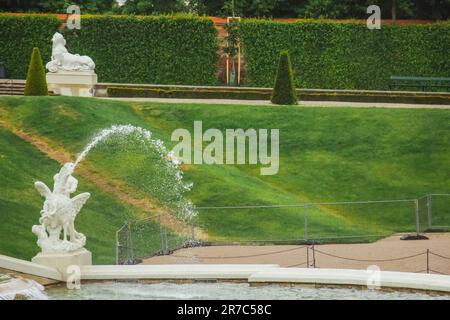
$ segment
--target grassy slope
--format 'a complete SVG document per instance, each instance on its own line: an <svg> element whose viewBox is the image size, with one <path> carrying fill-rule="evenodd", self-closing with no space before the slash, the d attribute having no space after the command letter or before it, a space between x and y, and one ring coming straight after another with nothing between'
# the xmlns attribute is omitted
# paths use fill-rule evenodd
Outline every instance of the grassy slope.
<svg viewBox="0 0 450 320"><path fill-rule="evenodd" d="M161 126L169 131L180 126L192 129L193 120L203 120L203 128L217 128L223 131L227 128L279 128L281 161L279 175L260 177L258 168L250 166L240 166L237 174L224 168L201 166L187 172L187 177L193 180L196 186L193 196L196 203L202 205L220 205L274 203L280 204L301 203L305 201L346 201L411 198L430 192L448 192L450 185L448 166L450 162L449 137L450 112L446 110L427 110L323 108L271 107L147 105L140 112L153 127ZM341 233L356 234L372 229L377 232L403 231L412 228L414 224L413 205L409 204L332 207L322 207L311 214L312 224L310 230L324 235ZM250 236L271 237L270 230L277 234L284 233L285 237L299 236L303 221L297 217L286 220L286 210L273 210L270 214L282 214L285 223L269 223L275 219L260 212L250 215L242 215L236 220L224 215L208 215L203 221L220 234L231 234L237 227L235 222L246 219L249 223L239 226ZM319 214L324 212L339 214L339 223L328 215L324 221ZM255 224L266 224L263 229L255 228ZM340 231L338 225L345 223Z"/></svg>
<svg viewBox="0 0 450 320"><path fill-rule="evenodd" d="M38 224L39 212L42 207L42 199L32 184L38 180L44 181L47 185L52 186L52 177L59 169L59 164L43 155L40 151L4 129L0 129L0 187L0 245L0 253L25 259L29 259L37 253L38 249L35 244L36 238L31 232L31 225ZM134 215L134 209L121 204L109 195L104 193L96 187L78 176L80 185L80 191L88 191L95 195L87 203L83 211L77 219L77 228L85 234L89 240L87 246L94 254L94 262L99 264L106 263L113 263L115 251L114 243L116 230L130 217Z"/></svg>
<svg viewBox="0 0 450 320"><path fill-rule="evenodd" d="M198 206L209 206L302 203L306 201L341 201L345 200L411 198L429 192L448 192L450 185L448 166L450 162L449 139L450 112L446 110L427 110L324 108L219 106L135 103L64 97L34 98L0 98L0 108L14 124L48 139L53 145L67 150L74 154L80 151L93 133L112 124L133 124L151 128L155 135L168 142L172 130L181 127L191 129L195 120L202 120L204 128L280 128L280 146L281 165L279 175L260 176L258 166L188 166L186 173L186 179L195 183L190 196ZM310 210L310 233L319 236L342 234L348 235L409 230L413 227L414 212L410 204L391 206L366 206L340 207L324 206ZM303 235L302 209L265 210L255 211L227 211L201 212L199 220L214 238L266 239L271 238L297 238ZM133 186L133 180L128 178L133 156L119 153L109 154L104 151L94 151L88 158L86 164L106 175L110 172ZM43 176L51 176L56 170L51 171Z"/></svg>

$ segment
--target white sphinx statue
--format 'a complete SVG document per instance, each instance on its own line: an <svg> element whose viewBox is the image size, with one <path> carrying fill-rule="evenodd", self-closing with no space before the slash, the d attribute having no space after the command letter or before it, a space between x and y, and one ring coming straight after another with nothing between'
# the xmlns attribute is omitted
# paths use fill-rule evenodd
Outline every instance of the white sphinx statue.
<svg viewBox="0 0 450 320"><path fill-rule="evenodd" d="M74 222L77 215L90 196L90 193L82 193L70 199L70 195L76 191L78 182L72 175L74 168L73 163L66 163L61 169L59 173L54 176L54 187L52 192L43 182L38 181L34 184L36 188L45 200L39 221L40 225L33 225L32 232L37 235L38 239L37 243L44 254L51 253L68 253L83 248L86 242L86 237L75 230ZM61 240L61 231L63 231L63 236Z"/></svg>
<svg viewBox="0 0 450 320"><path fill-rule="evenodd" d="M95 64L91 58L87 56L81 56L77 54L73 54L69 53L66 47L66 41L61 33L56 32L52 38L52 52L51 61L46 64L47 71L46 78L48 85L48 89L55 94L70 96L77 96L92 97L95 93L95 86L98 82L97 74L95 72Z"/></svg>
<svg viewBox="0 0 450 320"><path fill-rule="evenodd" d="M95 64L91 58L87 56L81 56L78 54L73 54L69 53L66 47L66 41L61 33L56 32L52 39L53 44L52 48L52 52L51 61L46 64L46 68L51 72L66 71L93 71L95 68Z"/></svg>

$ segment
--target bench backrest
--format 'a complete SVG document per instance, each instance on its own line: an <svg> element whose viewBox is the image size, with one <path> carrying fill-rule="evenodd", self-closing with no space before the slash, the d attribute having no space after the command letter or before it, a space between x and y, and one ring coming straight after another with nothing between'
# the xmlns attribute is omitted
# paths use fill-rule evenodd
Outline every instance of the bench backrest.
<svg viewBox="0 0 450 320"><path fill-rule="evenodd" d="M390 80L398 80L417 81L450 81L450 76L449 78L443 77L416 77L398 76L392 76L391 75Z"/></svg>

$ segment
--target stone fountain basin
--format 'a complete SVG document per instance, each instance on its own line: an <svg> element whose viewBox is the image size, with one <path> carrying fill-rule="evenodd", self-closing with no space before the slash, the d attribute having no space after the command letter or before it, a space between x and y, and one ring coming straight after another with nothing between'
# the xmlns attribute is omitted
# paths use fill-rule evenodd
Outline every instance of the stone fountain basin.
<svg viewBox="0 0 450 320"><path fill-rule="evenodd" d="M28 299L45 299L46 297L44 293L44 287L35 281L34 280L19 278L8 278L4 277L0 283L0 300Z"/></svg>

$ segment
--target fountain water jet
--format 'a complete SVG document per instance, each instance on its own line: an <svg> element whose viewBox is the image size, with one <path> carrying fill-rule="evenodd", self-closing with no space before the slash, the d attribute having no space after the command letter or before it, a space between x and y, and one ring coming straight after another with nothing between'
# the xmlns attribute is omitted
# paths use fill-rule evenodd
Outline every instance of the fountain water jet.
<svg viewBox="0 0 450 320"><path fill-rule="evenodd" d="M158 140L154 140L151 138L152 134L149 130L134 126L129 124L130 125L114 125L109 128L103 129L93 138L79 155L74 164L74 168L76 168L80 162L84 160L88 153L97 145L101 142L116 134L121 135L128 135L132 133L138 133L140 136L151 144L160 147L161 151L165 151L162 141Z"/></svg>
<svg viewBox="0 0 450 320"><path fill-rule="evenodd" d="M196 214L193 204L182 197L183 192L188 191L192 188L192 184L184 183L183 181L183 173L179 167L181 162L173 153L168 151L162 140L152 138L152 132L146 129L129 124L127 125L112 125L111 127L103 129L91 139L82 152L78 156L74 164L73 169L75 171L78 165L84 160L91 150L101 143L106 141L115 136L125 137L126 136L134 135L142 142L157 152L158 156L162 159L164 164L174 178L173 184L169 186L171 193L174 189L180 194L176 196L179 198L177 209L180 217L189 219L193 218Z"/></svg>
<svg viewBox="0 0 450 320"><path fill-rule="evenodd" d="M40 225L33 226L32 230L38 237L38 245L43 251L32 259L33 262L53 267L65 274L68 265L90 265L92 260L90 252L84 249L87 237L75 230L75 218L91 195L85 192L70 199L70 195L76 191L79 182L72 175L78 166L85 158L91 150L101 143L107 141L113 136L124 137L132 136L139 139L146 147L139 146L141 151L156 151L163 167L158 168L162 172L154 172L157 177L156 184L163 190L167 190L170 199L177 210L178 215L182 218L192 218L196 213L193 204L181 195L188 190L193 186L182 182L183 174L179 168L180 162L172 153L167 151L162 141L152 139L152 133L148 130L130 125L114 125L109 128L101 130L87 145L79 155L74 163L66 163L54 177L54 186L52 191L44 183L39 181L35 183L35 187L46 200L41 211ZM61 240L61 230L64 234Z"/></svg>

